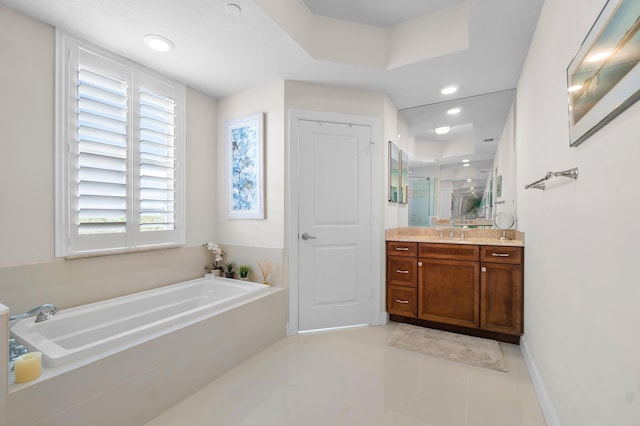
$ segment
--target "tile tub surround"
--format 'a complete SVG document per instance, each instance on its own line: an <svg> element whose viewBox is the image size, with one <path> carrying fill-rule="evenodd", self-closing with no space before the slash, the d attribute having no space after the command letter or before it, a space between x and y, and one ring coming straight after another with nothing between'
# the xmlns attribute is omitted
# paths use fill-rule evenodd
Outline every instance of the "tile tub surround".
<svg viewBox="0 0 640 426"><path fill-rule="evenodd" d="M45 303L51 303L63 309L126 295L204 276L204 267L210 263L210 254L201 244L173 248L68 260L60 259L45 262L16 265L0 266L0 302L9 307L12 313L20 313Z"/></svg>
<svg viewBox="0 0 640 426"><path fill-rule="evenodd" d="M8 400L8 424L15 426L38 425L141 425L286 335L286 290L272 287L269 292L248 303L229 308L220 314L96 361L79 366L63 366L64 372L32 384L12 384Z"/></svg>
<svg viewBox="0 0 640 426"><path fill-rule="evenodd" d="M524 233L520 231L512 229L506 230L506 235L511 240L500 240L504 230L496 229L464 229L464 239L460 238L462 230L458 228L454 228L454 239L449 238L449 227L442 227L443 238L440 238L440 229L436 228L408 227L402 227L400 228L392 228L385 230L385 241L419 242L457 244L467 244L524 247Z"/></svg>

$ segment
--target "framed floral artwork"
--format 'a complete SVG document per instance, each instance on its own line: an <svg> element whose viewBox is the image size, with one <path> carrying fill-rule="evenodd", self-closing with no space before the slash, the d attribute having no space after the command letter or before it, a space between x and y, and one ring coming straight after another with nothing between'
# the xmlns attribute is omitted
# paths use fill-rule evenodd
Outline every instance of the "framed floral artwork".
<svg viewBox="0 0 640 426"><path fill-rule="evenodd" d="M261 113L225 122L225 146L227 219L264 219L264 179L263 160L264 138L263 127L264 115Z"/></svg>

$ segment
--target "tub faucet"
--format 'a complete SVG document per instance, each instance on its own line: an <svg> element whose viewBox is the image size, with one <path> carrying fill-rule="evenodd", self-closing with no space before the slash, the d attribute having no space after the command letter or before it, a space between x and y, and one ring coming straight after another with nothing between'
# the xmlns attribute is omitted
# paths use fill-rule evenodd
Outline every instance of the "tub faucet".
<svg viewBox="0 0 640 426"><path fill-rule="evenodd" d="M53 317L58 311L57 307L51 304L44 304L28 311L24 313L13 315L10 316L9 321L11 321L30 317L36 315L36 323L44 321L49 319Z"/></svg>

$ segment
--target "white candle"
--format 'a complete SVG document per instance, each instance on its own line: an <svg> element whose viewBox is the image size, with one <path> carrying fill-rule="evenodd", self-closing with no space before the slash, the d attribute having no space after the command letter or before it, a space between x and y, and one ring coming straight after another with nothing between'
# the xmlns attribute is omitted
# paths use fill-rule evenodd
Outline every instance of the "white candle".
<svg viewBox="0 0 640 426"><path fill-rule="evenodd" d="M42 356L42 352L30 352L20 356L15 359L15 383L22 383L34 380L40 376L42 372L42 365L41 360Z"/></svg>

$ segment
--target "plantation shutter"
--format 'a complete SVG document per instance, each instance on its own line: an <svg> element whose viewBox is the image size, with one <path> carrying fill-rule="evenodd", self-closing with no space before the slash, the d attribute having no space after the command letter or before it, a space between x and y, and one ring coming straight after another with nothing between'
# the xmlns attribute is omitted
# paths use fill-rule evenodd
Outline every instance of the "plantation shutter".
<svg viewBox="0 0 640 426"><path fill-rule="evenodd" d="M79 235L99 233L126 233L127 193L127 82L95 72L81 66L78 70L77 117L77 203L76 211Z"/></svg>
<svg viewBox="0 0 640 426"><path fill-rule="evenodd" d="M92 253L111 253L154 247L184 244L184 176L184 137L185 87L140 65L58 32L57 51L59 57L57 102L58 116L56 143L56 256L65 256Z"/></svg>
<svg viewBox="0 0 640 426"><path fill-rule="evenodd" d="M159 94L147 89L140 89L140 145L139 149L140 161L140 231L165 231L175 229L175 190L176 186L175 173L175 103L173 98Z"/></svg>

